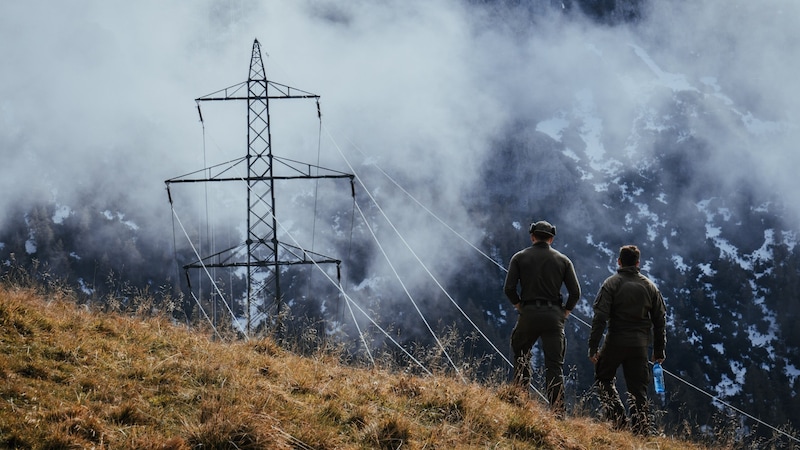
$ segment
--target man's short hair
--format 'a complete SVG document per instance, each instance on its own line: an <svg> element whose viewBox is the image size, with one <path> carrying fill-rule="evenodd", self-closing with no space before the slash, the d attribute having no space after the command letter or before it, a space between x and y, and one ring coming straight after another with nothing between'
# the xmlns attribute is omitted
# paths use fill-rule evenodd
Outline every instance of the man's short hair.
<svg viewBox="0 0 800 450"><path fill-rule="evenodd" d="M632 266L636 265L639 261L640 256L640 252L636 245L626 245L621 247L619 253L619 258L621 266Z"/></svg>

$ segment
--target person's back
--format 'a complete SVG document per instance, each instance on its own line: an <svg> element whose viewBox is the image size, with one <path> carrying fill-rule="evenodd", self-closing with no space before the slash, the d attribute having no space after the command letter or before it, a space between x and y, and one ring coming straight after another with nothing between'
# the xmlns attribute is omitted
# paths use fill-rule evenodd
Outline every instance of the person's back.
<svg viewBox="0 0 800 450"><path fill-rule="evenodd" d="M561 301L561 285L568 284L568 292L577 292L579 297L580 289L576 280L571 276L574 271L571 261L564 255L553 248L545 241L538 241L531 246L518 252L513 256L509 265L509 271L504 288L504 292L509 299L514 299L517 292L517 282L520 286L519 299L522 303L538 300Z"/></svg>
<svg viewBox="0 0 800 450"><path fill-rule="evenodd" d="M525 388L530 384L531 374L530 360L532 347L540 337L545 358L547 397L551 407L560 418L564 416L563 389L563 365L566 343L564 332L564 322L580 298L580 287L571 260L551 247L555 234L555 227L544 221L532 223L529 229L532 245L514 254L511 259L503 289L505 294L518 311L519 316L511 337L511 345L515 360L514 369L514 381ZM561 285L565 285L569 293L566 304L562 304Z"/></svg>
<svg viewBox="0 0 800 450"><path fill-rule="evenodd" d="M659 293L657 288L648 278L641 274L635 266L621 267L616 274L611 276L604 285L604 289L608 288L613 294L613 306L603 311L605 305L597 305L600 309L608 315L608 332L606 336L606 340L617 345L629 346L648 345L650 341L651 333L654 324L652 316L654 309L658 307L659 301Z"/></svg>
<svg viewBox="0 0 800 450"><path fill-rule="evenodd" d="M653 354L652 359L660 363L665 359L666 336L665 331L666 310L663 299L655 284L638 271L640 252L636 246L628 245L620 249L617 273L607 278L603 283L594 303L594 315L589 341L589 358L595 366L595 377L601 402L606 411L607 418L620 427L626 426L628 421L625 410L615 386L617 368L622 365L628 392L634 399L631 409L631 421L635 431L639 433L650 432L650 420L647 399L647 388L649 384L648 351L652 333ZM597 351L607 326L608 330L602 348Z"/></svg>

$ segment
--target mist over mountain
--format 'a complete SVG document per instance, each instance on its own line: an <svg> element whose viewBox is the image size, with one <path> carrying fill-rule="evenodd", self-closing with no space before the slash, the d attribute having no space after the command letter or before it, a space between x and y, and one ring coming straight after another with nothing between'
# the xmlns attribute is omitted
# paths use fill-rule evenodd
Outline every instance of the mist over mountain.
<svg viewBox="0 0 800 450"><path fill-rule="evenodd" d="M44 278L62 278L95 299L145 290L165 298L187 291L180 266L195 258L170 209L163 181L246 153L244 111L204 105L201 125L193 99L246 79L252 39L261 41L268 77L321 95L322 125L318 125L314 105L274 112L276 154L350 171L349 163L360 179L355 200L367 219L358 216L347 185L285 187L280 212L293 237L343 261L344 288L404 343L432 343L422 316L438 327L453 324L467 334L474 330L452 303L457 303L496 346L506 353L515 311L501 293L505 266L513 253L529 244L527 223L546 218L559 228L554 246L572 258L582 282L583 296L575 315L590 322L592 300L603 279L614 271L617 248L633 242L642 248L642 270L656 281L667 301L669 320L666 369L772 425L800 427L800 269L798 189L798 107L796 2L583 1L299 2L205 1L186 3L87 2L75 5L38 1L0 5L0 61L0 149L3 159L0 204L0 259L4 272L20 266ZM188 236L196 237L213 228L220 239L241 240L240 190L221 193L212 209L203 189L173 191ZM309 271L287 271L287 302L296 316L325 316L338 307L326 279ZM666 421L694 420L698 429L730 411L670 377ZM585 357L588 329L577 321L570 321L567 362L574 372L570 388L578 396L591 385L591 365ZM188 298L176 320L196 319L200 314ZM481 339L472 344L475 354L494 352ZM242 291L239 273L227 281L227 289ZM377 342L381 335L359 315Z"/></svg>

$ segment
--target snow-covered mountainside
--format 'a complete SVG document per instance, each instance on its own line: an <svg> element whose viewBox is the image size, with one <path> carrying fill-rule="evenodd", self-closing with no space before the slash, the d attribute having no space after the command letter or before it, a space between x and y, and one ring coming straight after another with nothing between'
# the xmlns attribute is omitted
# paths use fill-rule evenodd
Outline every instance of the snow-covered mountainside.
<svg viewBox="0 0 800 450"><path fill-rule="evenodd" d="M605 94L589 88L575 93L572 105L508 133L512 137L498 144L501 149L487 163L485 184L490 191L474 208L484 211L489 236L503 235L502 229L514 226L523 234L526 227L520 216L532 221L547 218L560 229L554 245L572 258L584 283L585 300L578 309L584 318L591 319L591 303L601 280L613 271L619 246L632 242L643 250L642 270L659 285L669 308L669 331L666 367L686 381L773 424L796 423L800 377L800 335L795 324L800 314L800 275L798 233L792 210L783 192L777 192L754 170L749 178L747 168L757 166L758 151L748 154L731 149L730 162L720 158L720 143L706 138L701 130L723 126L721 133L735 134L746 145L760 145L762 136L792 125L742 113L711 76L696 80L661 69L643 48L631 44L630 50L650 73L635 80L620 74L620 84L634 95L638 105L627 126L628 134L614 136L607 127L611 105L597 100ZM712 408L695 406L711 403L697 398L703 394L674 379L671 386L679 393L666 404L676 415L689 404L699 420L710 420ZM569 352L575 362L584 356L587 328L577 324ZM507 242L493 240L505 262L514 251ZM600 65L602 51L595 52Z"/></svg>

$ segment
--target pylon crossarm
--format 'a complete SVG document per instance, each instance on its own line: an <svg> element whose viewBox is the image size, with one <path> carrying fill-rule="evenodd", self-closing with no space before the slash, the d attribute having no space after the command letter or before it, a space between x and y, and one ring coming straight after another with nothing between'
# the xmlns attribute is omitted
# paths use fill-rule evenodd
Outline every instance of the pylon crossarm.
<svg viewBox="0 0 800 450"><path fill-rule="evenodd" d="M274 156L273 159L277 165L277 163L307 177L321 177L331 178L334 173L339 178L351 178L354 176L348 173L312 164L281 157ZM312 169L317 169L318 172L323 171L327 173L327 175L321 176L319 174L312 176Z"/></svg>
<svg viewBox="0 0 800 450"><path fill-rule="evenodd" d="M211 267L220 267L219 265L213 266L214 263L207 263L217 258L218 262L214 264L226 264L235 255L237 250L243 250L247 248L242 244L240 244L215 253L194 261L188 264L184 265L184 269L189 268L204 267L202 266ZM218 258L224 254L228 254L227 258L221 259Z"/></svg>
<svg viewBox="0 0 800 450"><path fill-rule="evenodd" d="M246 161L246 157L242 157L221 163L176 177L164 181L168 185L171 183L187 183L213 181L228 181L234 179L238 180L242 178L218 178L223 174L231 170L236 166ZM213 169L217 169L223 166L227 166L215 175L203 178L188 178L208 171Z"/></svg>
<svg viewBox="0 0 800 450"><path fill-rule="evenodd" d="M309 259L304 257L302 258L298 257L299 260L310 262L314 262L321 263L319 262L334 263L341 263L341 260L335 259L331 257L296 246L280 242L279 245L294 255L294 251L298 251L308 256L313 257ZM316 257L322 258L318 260Z"/></svg>
<svg viewBox="0 0 800 450"><path fill-rule="evenodd" d="M267 95L254 95L240 92L248 87L248 80L225 88L195 99L196 102L207 101L242 100L288 99L319 99L320 96L303 90L271 81L267 81ZM273 91L277 91L277 94L269 94L269 86Z"/></svg>
<svg viewBox="0 0 800 450"><path fill-rule="evenodd" d="M239 262L216 264L218 263L206 264L190 264L182 266L184 269L211 268L242 267L266 267L285 266L319 264L341 264L342 261L334 259L315 260L279 261L256 261L248 263L246 262Z"/></svg>
<svg viewBox="0 0 800 450"><path fill-rule="evenodd" d="M270 96L270 98L320 98L320 96L315 94L292 87L275 82L271 81L268 81L268 85L272 87L283 95L277 96ZM292 92L296 92L293 94Z"/></svg>
<svg viewBox="0 0 800 450"><path fill-rule="evenodd" d="M196 102L202 101L217 100L222 100L233 99L240 90L246 89L247 85L247 81L245 81L219 90L206 95L195 99ZM248 97L244 97L245 99Z"/></svg>

